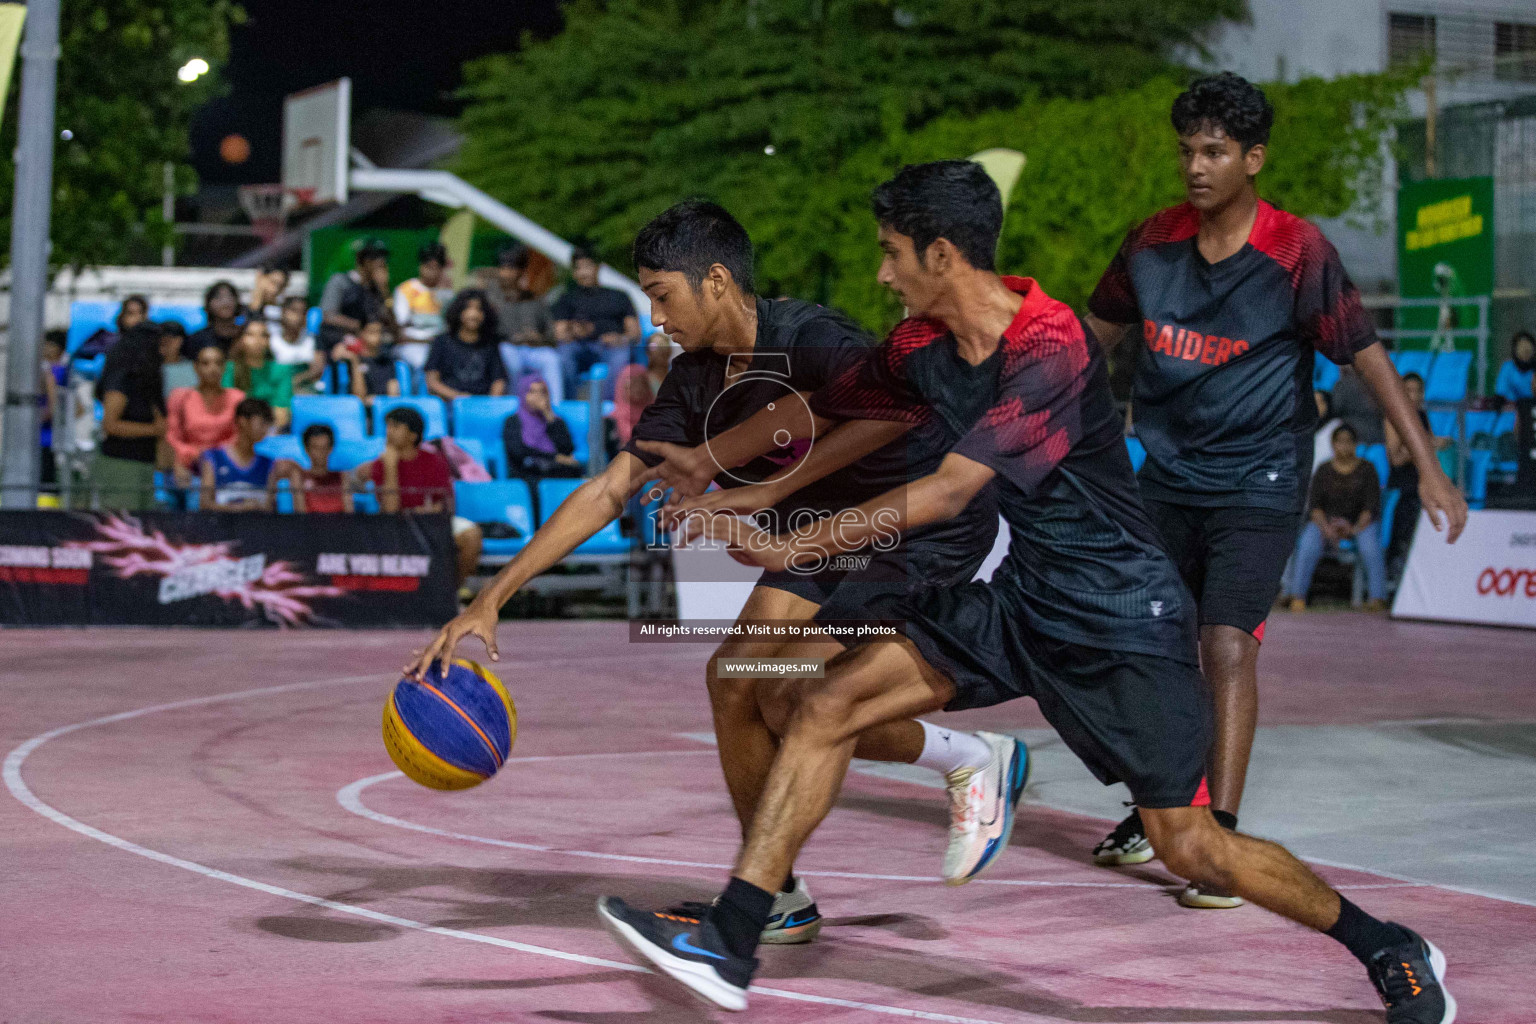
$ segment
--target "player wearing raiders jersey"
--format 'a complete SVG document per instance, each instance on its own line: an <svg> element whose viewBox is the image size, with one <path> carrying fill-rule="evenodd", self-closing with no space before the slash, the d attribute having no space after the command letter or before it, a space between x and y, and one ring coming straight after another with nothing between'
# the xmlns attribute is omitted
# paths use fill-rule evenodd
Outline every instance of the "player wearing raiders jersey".
<svg viewBox="0 0 1536 1024"><path fill-rule="evenodd" d="M1201 662L1215 698L1215 729L1208 770L1213 810L1223 825L1235 829L1256 722L1258 653L1267 614L1277 596L1305 501L1317 415L1311 387L1314 354L1355 366L1412 452L1423 507L1454 542L1466 520L1466 503L1445 475L1336 251L1316 227L1259 199L1255 181L1264 164L1273 112L1261 90L1235 75L1224 73L1197 80L1172 106L1188 201L1155 215L1129 233L1090 299L1090 325L1107 349L1129 337L1134 348L1133 420L1148 457L1138 477L1147 508L1199 606ZM1094 850L1100 864L1135 864L1157 855L1134 812ZM1180 897L1186 907L1233 907L1242 902L1231 894L1191 885Z"/></svg>
<svg viewBox="0 0 1536 1024"><path fill-rule="evenodd" d="M1202 780L1207 703L1194 652L1191 602L1140 504L1099 348L1068 308L1045 295L1034 282L992 272L1002 207L996 188L978 164L948 161L906 168L874 193L883 253L880 275L915 316L812 403L813 410L919 425L942 412L923 399L945 364L922 353L953 351L973 369L999 360L992 402L933 473L804 532L775 538L728 515L709 518L707 530L758 564L780 569L801 552L851 550L872 538L876 514L891 510L902 530L958 515L994 479L1013 539L1007 562L991 581L878 598L873 610L897 622L902 641L859 644L828 664L824 678L789 681L777 719L779 745L761 802L725 890L691 914L646 912L612 896L598 900L599 919L636 959L725 1009L745 1010L759 933L793 857L832 807L860 735L917 714L1032 696L1066 743L1101 779L1127 782L1170 869L1239 892L1265 908L1338 939L1362 961L1386 1004L1388 1024L1451 1024L1456 1005L1442 985L1445 956L1417 934L1360 911L1279 846L1222 829L1208 812ZM979 211L996 211L987 232L973 230Z"/></svg>

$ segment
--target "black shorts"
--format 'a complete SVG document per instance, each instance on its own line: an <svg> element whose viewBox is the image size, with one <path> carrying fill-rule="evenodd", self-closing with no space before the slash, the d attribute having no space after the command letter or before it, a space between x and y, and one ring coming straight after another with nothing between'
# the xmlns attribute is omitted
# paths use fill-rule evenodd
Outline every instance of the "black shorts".
<svg viewBox="0 0 1536 1024"><path fill-rule="evenodd" d="M869 614L896 626L914 645L928 664L954 682L956 694L945 710L955 711L992 706L1019 697L1034 697L1047 721L1101 782L1126 784L1138 806L1156 808L1206 804L1205 767L1211 732L1211 700L1198 667L1180 660L1155 654L1099 649L1046 636L1025 628L1020 608L1025 598L1008 584L972 583L873 602Z"/></svg>
<svg viewBox="0 0 1536 1024"><path fill-rule="evenodd" d="M1177 505L1146 497L1144 503L1184 581L1196 599L1200 625L1215 624L1233 626L1262 640L1264 623L1280 591L1282 574L1295 546L1300 520L1299 513L1252 507Z"/></svg>

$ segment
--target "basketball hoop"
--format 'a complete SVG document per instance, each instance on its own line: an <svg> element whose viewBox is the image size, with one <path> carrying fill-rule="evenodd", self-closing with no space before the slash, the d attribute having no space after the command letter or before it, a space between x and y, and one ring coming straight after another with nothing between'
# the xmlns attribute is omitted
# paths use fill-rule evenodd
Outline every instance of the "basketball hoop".
<svg viewBox="0 0 1536 1024"><path fill-rule="evenodd" d="M297 207L312 204L315 189L291 189L279 184L258 184L254 185L241 185L238 190L240 204L248 216L258 238L265 244L270 243L282 233L289 213Z"/></svg>

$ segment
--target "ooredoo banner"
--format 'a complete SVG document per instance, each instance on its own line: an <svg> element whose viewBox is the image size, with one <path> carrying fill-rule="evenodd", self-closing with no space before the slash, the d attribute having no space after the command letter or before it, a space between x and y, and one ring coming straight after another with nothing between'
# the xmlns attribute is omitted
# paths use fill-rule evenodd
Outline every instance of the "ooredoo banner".
<svg viewBox="0 0 1536 1024"><path fill-rule="evenodd" d="M1482 510L1470 512L1465 531L1455 545L1447 544L1443 534L1436 532L1422 514L1393 608L1393 616L1401 617L1536 628L1536 512Z"/></svg>
<svg viewBox="0 0 1536 1024"><path fill-rule="evenodd" d="M454 554L448 519L445 515L282 515L258 513L111 513L0 511L0 625L156 625L322 627L438 626L454 614Z"/></svg>

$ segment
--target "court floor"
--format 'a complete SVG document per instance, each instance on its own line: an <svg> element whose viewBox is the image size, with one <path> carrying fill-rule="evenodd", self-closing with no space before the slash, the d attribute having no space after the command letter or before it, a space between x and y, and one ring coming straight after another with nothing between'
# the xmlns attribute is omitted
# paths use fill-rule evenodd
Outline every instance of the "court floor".
<svg viewBox="0 0 1536 1024"><path fill-rule="evenodd" d="M963 725L1017 731L1035 745L1039 761L1010 849L987 877L955 890L938 883L945 810L934 779L915 769L856 764L838 805L799 861L829 922L818 943L765 950L752 1005L743 1018L711 1011L633 968L597 923L592 905L604 893L650 904L711 895L723 884L737 834L716 765L702 680L705 645L630 645L622 622L504 622L498 671L518 701L521 731L511 764L483 787L451 795L424 790L395 774L379 739L381 702L418 633L115 631L0 631L0 737L7 794L0 798L0 1024L115 1021L236 1022L707 1021L1163 1022L1379 1022L1380 1009L1360 967L1335 943L1253 909L1191 912L1174 903L1175 881L1155 863L1120 871L1092 867L1085 855L1121 806L1065 753L1029 703L949 717ZM1463 1022L1529 1024L1524 976L1536 959L1536 875L1528 865L1536 814L1536 642L1529 633L1400 623L1344 612L1273 619L1261 665L1264 711L1243 830L1286 841L1369 911L1413 925L1446 950Z"/></svg>

